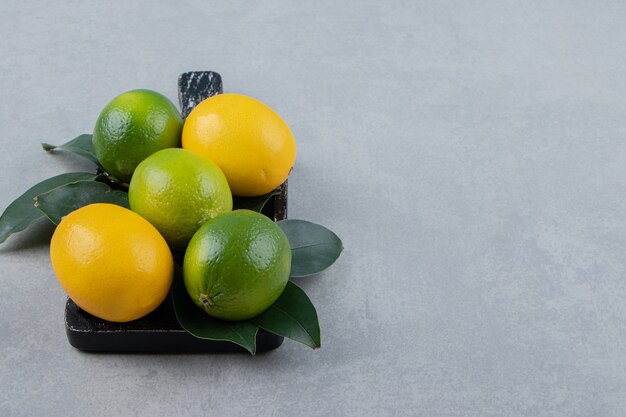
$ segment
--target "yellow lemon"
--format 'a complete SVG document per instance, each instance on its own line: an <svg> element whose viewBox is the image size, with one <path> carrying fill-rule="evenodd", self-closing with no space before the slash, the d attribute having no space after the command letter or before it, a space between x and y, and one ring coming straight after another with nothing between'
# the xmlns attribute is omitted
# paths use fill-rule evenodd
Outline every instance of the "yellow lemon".
<svg viewBox="0 0 626 417"><path fill-rule="evenodd" d="M117 322L126 322L145 316L161 304L167 295L172 282L174 265L171 253L165 240L149 222L130 210L111 204L98 203L85 206L65 216L56 229L51 240L50 253L53 269L63 289L76 304L88 313L105 320Z"/></svg>
<svg viewBox="0 0 626 417"><path fill-rule="evenodd" d="M220 94L204 100L190 113L183 126L182 141L183 148L211 159L222 169L228 181L232 194L239 196L257 196L270 192L286 180L294 164L296 156L296 142L290 129L280 116L268 106L253 98L237 94Z"/></svg>

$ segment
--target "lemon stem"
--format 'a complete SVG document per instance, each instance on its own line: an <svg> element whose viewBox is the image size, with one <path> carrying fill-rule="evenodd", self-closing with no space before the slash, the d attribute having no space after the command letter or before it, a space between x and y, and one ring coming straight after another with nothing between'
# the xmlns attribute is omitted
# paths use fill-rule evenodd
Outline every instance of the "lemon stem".
<svg viewBox="0 0 626 417"><path fill-rule="evenodd" d="M199 299L205 309L208 309L214 306L215 304L211 298L205 294L200 294Z"/></svg>

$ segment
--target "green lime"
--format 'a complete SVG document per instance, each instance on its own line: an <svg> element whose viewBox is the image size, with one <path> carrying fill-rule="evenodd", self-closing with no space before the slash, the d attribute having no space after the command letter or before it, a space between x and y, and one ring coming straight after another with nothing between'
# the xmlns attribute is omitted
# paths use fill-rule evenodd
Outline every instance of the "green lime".
<svg viewBox="0 0 626 417"><path fill-rule="evenodd" d="M153 224L163 236L173 250L183 250L196 231L207 221L221 214L232 210L232 196L226 178L218 166L208 159L179 148L172 148L158 151L141 162L137 167L129 185L129 200L130 208Z"/></svg>
<svg viewBox="0 0 626 417"><path fill-rule="evenodd" d="M166 97L156 92L148 90L134 90L122 94L116 97L103 109L98 118L94 129L92 142L95 155L107 172L120 180L128 182L138 164L144 159L157 151L167 148L180 147L183 122L181 115L172 102Z"/></svg>
<svg viewBox="0 0 626 417"><path fill-rule="evenodd" d="M248 319L257 316L273 304L283 291L288 281L291 265L291 253L289 241L278 225L264 215L248 210L236 210L219 216L203 225L195 234L189 244L184 257L183 272L186 289L195 304L213 317L232 321Z"/></svg>

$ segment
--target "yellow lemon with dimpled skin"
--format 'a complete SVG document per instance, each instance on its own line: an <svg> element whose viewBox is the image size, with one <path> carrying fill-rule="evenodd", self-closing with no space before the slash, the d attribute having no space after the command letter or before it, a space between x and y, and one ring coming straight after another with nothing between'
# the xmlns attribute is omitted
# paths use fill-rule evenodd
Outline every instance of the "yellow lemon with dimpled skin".
<svg viewBox="0 0 626 417"><path fill-rule="evenodd" d="M262 195L270 192L286 180L295 162L296 154L296 144L293 134L283 119L272 109L256 99L238 94L220 94L204 100L189 114L183 126L182 141L183 148L211 159L222 169L228 181L233 195L248 197Z"/></svg>
<svg viewBox="0 0 626 417"><path fill-rule="evenodd" d="M98 203L82 207L64 217L56 229L51 240L50 253L53 269L61 285L70 298L81 308L91 314L102 319L115 322L125 322L137 319L151 312L162 303L169 291L173 277L173 259L167 244L154 226L137 214L125 208L111 204Z"/></svg>

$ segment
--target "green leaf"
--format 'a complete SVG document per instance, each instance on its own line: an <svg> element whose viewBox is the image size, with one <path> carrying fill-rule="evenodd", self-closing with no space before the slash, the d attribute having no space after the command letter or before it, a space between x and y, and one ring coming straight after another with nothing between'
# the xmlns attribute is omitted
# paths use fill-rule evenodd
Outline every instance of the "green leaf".
<svg viewBox="0 0 626 417"><path fill-rule="evenodd" d="M113 189L105 183L89 180L67 184L62 186L41 194L35 197L35 205L42 212L55 224L59 224L62 218L73 211L84 206L94 203L110 203L129 208L128 197L127 193Z"/></svg>
<svg viewBox="0 0 626 417"><path fill-rule="evenodd" d="M86 158L90 160L101 167L101 165L93 150L92 143L92 135L88 134L83 134L62 145L51 145L46 143L42 143L42 148L48 152L56 150L63 150L71 152Z"/></svg>
<svg viewBox="0 0 626 417"><path fill-rule="evenodd" d="M292 254L291 277L303 277L319 273L332 265L338 258L343 249L343 244L337 235L328 229L320 225L306 221L299 220L288 219L276 222L287 236L290 243Z"/></svg>
<svg viewBox="0 0 626 417"><path fill-rule="evenodd" d="M216 319L208 315L194 304L187 292L184 283L182 275L179 272L175 275L172 290L172 295L176 316L181 326L188 332L196 337L205 339L225 341L234 343L244 348L254 355L256 352L256 335L258 330L258 326L249 321L242 321L232 322ZM180 271L180 267L176 269Z"/></svg>
<svg viewBox="0 0 626 417"><path fill-rule="evenodd" d="M34 206L34 198L38 195L44 193L60 186L78 181L85 180L94 179L96 175L89 173L67 173L56 176L43 181L32 187L10 204L0 218L0 243L4 242L11 234L24 230L32 223L39 218L43 217L43 213Z"/></svg>
<svg viewBox="0 0 626 417"><path fill-rule="evenodd" d="M275 303L264 312L251 320L255 324L264 329L278 335L300 342L312 348L319 348L321 344L319 323L315 308L308 297L303 290L291 282L288 282L284 291Z"/></svg>
<svg viewBox="0 0 626 417"><path fill-rule="evenodd" d="M233 210L240 209L247 209L255 211L260 212L271 197L281 194L279 190L275 190L265 195L254 197L243 197L233 196Z"/></svg>

